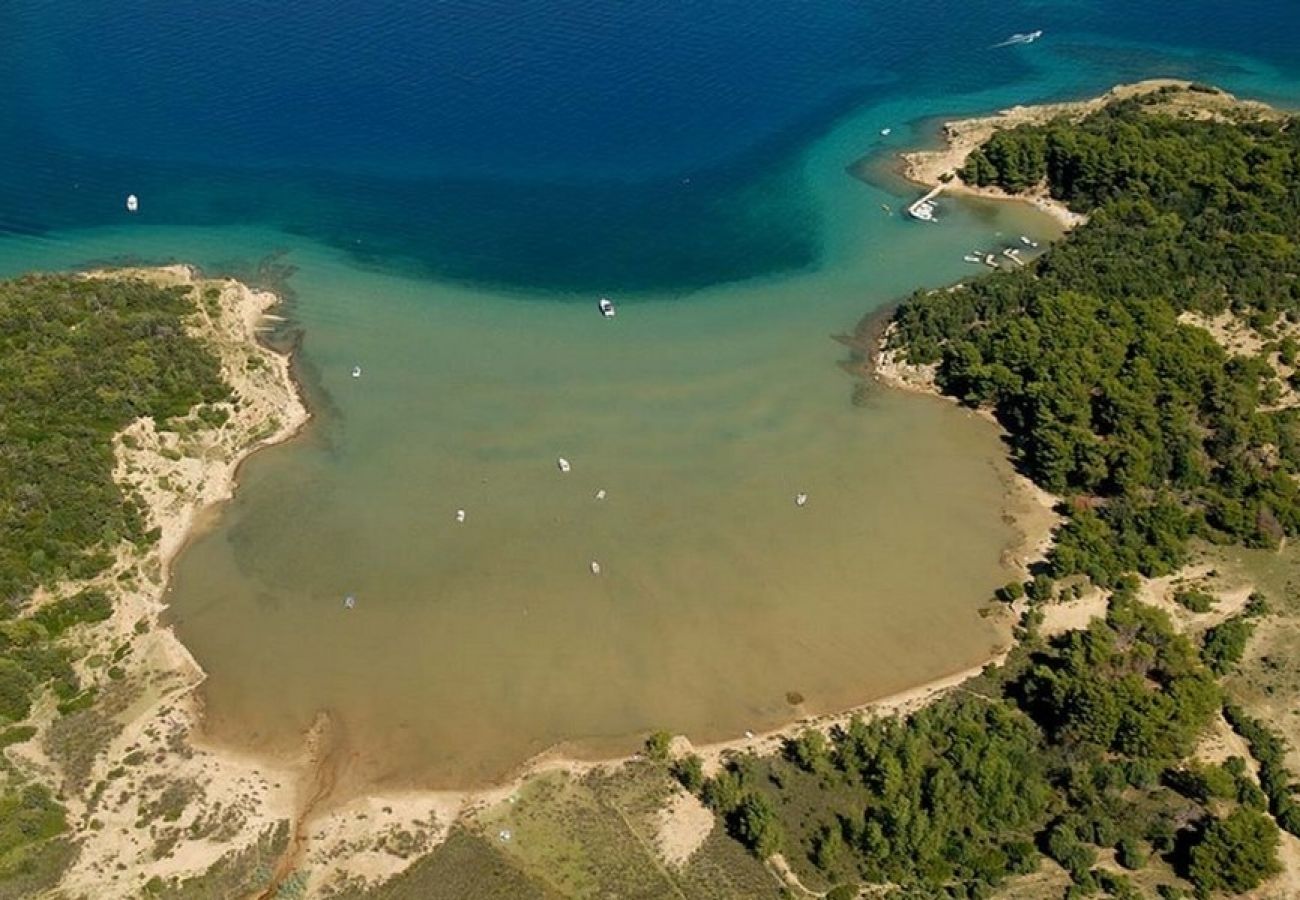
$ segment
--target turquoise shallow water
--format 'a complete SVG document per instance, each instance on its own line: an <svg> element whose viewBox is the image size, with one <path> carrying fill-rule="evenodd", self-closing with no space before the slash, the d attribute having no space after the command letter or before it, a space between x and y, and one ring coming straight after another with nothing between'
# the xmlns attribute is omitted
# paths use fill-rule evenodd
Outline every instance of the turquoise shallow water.
<svg viewBox="0 0 1300 900"><path fill-rule="evenodd" d="M943 404L879 392L857 407L836 334L907 290L972 274L961 255L1052 226L1017 206L941 202L942 225L924 226L884 213L915 194L899 183L864 184L847 174L856 161L931 139L933 118L1096 92L1118 81L1163 74L1204 79L1282 103L1300 97L1297 64L1281 39L1295 13L1268 3L1205 25L1213 7L1158 4L1121 19L1108 3L1010 4L996 22L950 5L813 9L793 27L790 8L760 4L740 28L734 10L685 4L620 20L591 11L555 18L539 8L495 18L467 7L436 14L389 2L359 13L276 12L250 37L246 9L118 14L106 4L78 4L61 18L21 1L8 9L0 182L0 273L121 259L188 260L217 271L245 268L272 253L294 267L292 311L318 418L302 439L255 457L243 471L240 495L178 561L172 599L178 631L211 675L204 689L214 738L273 751L292 748L317 709L331 709L348 730L359 779L454 784L492 780L536 750L574 740L583 754L625 750L656 726L711 740L865 700L979 662L1002 637L975 612L1005 575L998 439L983 422ZM77 50L100 38L114 47L98 80L77 74ZM1047 28L1031 47L989 50L1006 32ZM593 311L600 292L621 301L612 323ZM143 197L138 217L120 209L126 191Z"/></svg>

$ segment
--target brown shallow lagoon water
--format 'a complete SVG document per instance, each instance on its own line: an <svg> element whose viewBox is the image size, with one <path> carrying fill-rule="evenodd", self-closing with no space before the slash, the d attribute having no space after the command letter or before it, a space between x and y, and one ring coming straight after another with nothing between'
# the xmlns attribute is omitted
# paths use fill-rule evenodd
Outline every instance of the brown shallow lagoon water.
<svg viewBox="0 0 1300 900"><path fill-rule="evenodd" d="M881 299L901 292L907 274L874 275L859 269L721 288L681 301L629 301L612 321L599 318L593 304L513 299L354 269L321 249L295 249L295 317L305 330L302 354L320 404L317 419L299 440L255 455L241 472L239 492L178 559L170 600L178 633L210 676L202 688L208 735L220 743L276 754L296 751L317 712L328 711L346 736L351 777L363 783L469 787L501 779L530 757L557 744L577 757L633 751L647 730L665 728L702 743L772 727L803 715L846 708L980 663L1006 636L977 612L1008 574L999 559L1015 535L1003 519L1006 469L998 436L987 422L944 402L876 389L859 406L832 331L851 328L873 281ZM910 231L902 252L955 258L953 233ZM983 212L969 227L986 227L1004 213Z"/></svg>

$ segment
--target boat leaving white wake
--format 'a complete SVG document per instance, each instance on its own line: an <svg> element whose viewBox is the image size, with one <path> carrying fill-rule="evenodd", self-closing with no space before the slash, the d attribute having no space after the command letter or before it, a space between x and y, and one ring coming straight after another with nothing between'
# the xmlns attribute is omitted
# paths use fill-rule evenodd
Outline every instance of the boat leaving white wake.
<svg viewBox="0 0 1300 900"><path fill-rule="evenodd" d="M1043 30L1037 30L1027 33L1017 33L1002 42L991 46L996 48L1020 44L1030 44L1043 36Z"/></svg>

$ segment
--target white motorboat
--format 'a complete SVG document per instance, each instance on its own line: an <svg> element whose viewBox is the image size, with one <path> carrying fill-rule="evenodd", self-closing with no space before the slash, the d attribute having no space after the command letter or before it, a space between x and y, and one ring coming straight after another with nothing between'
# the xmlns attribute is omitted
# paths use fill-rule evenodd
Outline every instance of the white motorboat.
<svg viewBox="0 0 1300 900"><path fill-rule="evenodd" d="M569 461L563 457L559 457L557 460L557 465L561 473L568 473L571 468Z"/></svg>
<svg viewBox="0 0 1300 900"><path fill-rule="evenodd" d="M128 212L134 213L138 211L139 205L139 201L137 196L131 193L126 199L126 208Z"/></svg>
<svg viewBox="0 0 1300 900"><path fill-rule="evenodd" d="M351 377L357 378L361 377L362 371L361 366L354 366L351 373Z"/></svg>
<svg viewBox="0 0 1300 900"><path fill-rule="evenodd" d="M1030 44L1042 37L1044 32L1041 30L1036 30L1031 32L1014 34L999 44L992 45L995 47L1003 47L1022 44Z"/></svg>
<svg viewBox="0 0 1300 900"><path fill-rule="evenodd" d="M616 310L614 304L609 299L602 297L598 303L599 310L602 316L608 318L613 318L616 314Z"/></svg>
<svg viewBox="0 0 1300 900"><path fill-rule="evenodd" d="M926 222L934 222L936 206L929 200L922 200L908 207L908 213L915 219Z"/></svg>

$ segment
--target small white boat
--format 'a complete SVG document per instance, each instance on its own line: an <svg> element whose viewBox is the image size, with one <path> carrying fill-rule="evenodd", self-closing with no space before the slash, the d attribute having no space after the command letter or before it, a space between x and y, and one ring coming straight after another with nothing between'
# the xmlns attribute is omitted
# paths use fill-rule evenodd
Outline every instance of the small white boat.
<svg viewBox="0 0 1300 900"><path fill-rule="evenodd" d="M797 507L803 507L807 504L808 498L807 493L801 492L796 495L795 501Z"/></svg>
<svg viewBox="0 0 1300 900"><path fill-rule="evenodd" d="M355 607L356 601L356 597L350 594L345 597L344 603L345 609L351 609Z"/></svg>
<svg viewBox="0 0 1300 900"><path fill-rule="evenodd" d="M892 132L892 128L888 127L881 129L880 134L882 136L889 136Z"/></svg>
<svg viewBox="0 0 1300 900"><path fill-rule="evenodd" d="M1002 42L998 44L993 45L995 48L1021 44L1030 44L1043 36L1043 30L1036 30L1031 32L1014 34Z"/></svg>
<svg viewBox="0 0 1300 900"><path fill-rule="evenodd" d="M981 257L976 254L966 254L963 258L966 262L973 263L981 263Z"/></svg>
<svg viewBox="0 0 1300 900"><path fill-rule="evenodd" d="M596 561L592 561L590 564L590 570L593 575L597 575L601 574L602 569L600 564Z"/></svg>
<svg viewBox="0 0 1300 900"><path fill-rule="evenodd" d="M464 523L466 520L466 511L463 509L457 509L455 518L457 523Z"/></svg>
<svg viewBox="0 0 1300 900"><path fill-rule="evenodd" d="M932 201L926 200L922 200L908 207L908 213L914 218L921 221L932 222L936 220L935 214L936 208Z"/></svg>
<svg viewBox="0 0 1300 900"><path fill-rule="evenodd" d="M126 197L126 208L128 212L134 213L138 211L139 205L139 201L137 195L131 194Z"/></svg>
<svg viewBox="0 0 1300 900"><path fill-rule="evenodd" d="M606 492L604 488L596 490L598 491L595 494L595 499L599 501L600 500L604 500L606 497Z"/></svg>
<svg viewBox="0 0 1300 900"><path fill-rule="evenodd" d="M559 457L557 461L557 466L562 473L568 473L571 468L569 461L563 457Z"/></svg>
<svg viewBox="0 0 1300 900"><path fill-rule="evenodd" d="M354 366L351 372L351 377L356 378L361 377L362 371L360 366Z"/></svg>
<svg viewBox="0 0 1300 900"><path fill-rule="evenodd" d="M990 253L986 255L983 261L985 265L990 267L997 268L997 263L996 259L994 255Z"/></svg>
<svg viewBox="0 0 1300 900"><path fill-rule="evenodd" d="M598 303L599 310L602 316L608 318L613 318L616 314L616 310L614 304L607 298L601 297Z"/></svg>
<svg viewBox="0 0 1300 900"><path fill-rule="evenodd" d="M1024 235L1021 235L1020 238L1021 243L1028 247L1033 248L1038 248L1038 243L1032 240L1028 237Z"/></svg>

